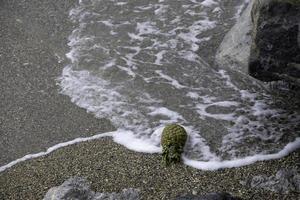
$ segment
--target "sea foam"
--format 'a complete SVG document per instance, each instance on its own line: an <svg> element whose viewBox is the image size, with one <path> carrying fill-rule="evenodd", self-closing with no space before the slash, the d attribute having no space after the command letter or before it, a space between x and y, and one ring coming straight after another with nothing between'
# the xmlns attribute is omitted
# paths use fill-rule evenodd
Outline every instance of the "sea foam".
<svg viewBox="0 0 300 200"><path fill-rule="evenodd" d="M146 4L142 3L122 4L122 13L109 13L103 12L104 8L109 9L121 6L113 1L102 4L95 0L91 0L92 4L88 1L82 2L70 12L70 18L79 25L71 34L69 40L70 51L67 55L71 62L64 70L59 83L62 89L62 93L68 95L74 103L92 113L97 117L103 117L109 119L116 128L127 130L115 137L115 141L133 150L141 152L158 152L160 131L167 123L178 123L188 128L189 134L185 157L186 160L191 159L197 162L212 162L229 163L225 159L235 160L244 159L258 155L271 155L275 152L279 152L286 146L293 142L299 135L296 130L300 117L296 112L292 113L277 108L272 105L272 98L259 83L243 74L223 69L212 68L198 52L200 47L206 48L204 44L212 39L208 33L222 25L223 5L216 0L194 1L186 1L178 2L180 8L172 1L151 1ZM249 1L235 4L238 14ZM107 26L100 30L91 21L97 21ZM129 146L127 142L131 137L135 138ZM290 140L283 140L286 136Z"/></svg>
<svg viewBox="0 0 300 200"><path fill-rule="evenodd" d="M201 56L198 50L209 48L206 44L215 39L209 33L221 30L225 7L218 0L192 1L150 0L147 4L137 0L130 3L115 1L82 0L77 7L70 11L70 18L77 26L69 37L70 52L66 55L71 62L64 69L58 81L62 94L69 96L73 103L93 114L97 118L107 118L119 131L97 135L87 138L80 138L56 145L41 153L27 155L0 168L0 172L20 162L48 154L59 148L77 143L109 136L116 142L134 151L149 153L161 153L160 138L164 125L177 122L185 127L189 135L183 158L186 165L205 170L215 170L221 168L241 166L262 160L275 159L282 157L299 147L299 127L300 115L295 111L286 111L275 107L272 98L260 83L238 72L210 66L206 61L208 56ZM234 4L241 11L245 4ZM234 17L234 12L228 20Z"/></svg>

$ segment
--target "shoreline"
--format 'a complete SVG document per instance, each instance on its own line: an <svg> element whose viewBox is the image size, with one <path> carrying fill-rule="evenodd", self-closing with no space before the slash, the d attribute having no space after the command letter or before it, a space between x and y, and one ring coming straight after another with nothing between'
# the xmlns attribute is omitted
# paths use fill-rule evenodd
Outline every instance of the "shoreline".
<svg viewBox="0 0 300 200"><path fill-rule="evenodd" d="M157 154L146 154L131 151L120 145L115 143L109 138L105 137L100 139L79 143L59 149L45 156L19 163L12 167L0 173L0 197L7 199L17 199L21 197L24 199L41 199L51 187L58 186L71 177L77 176L84 177L90 182L93 190L99 192L118 192L125 188L130 188L139 189L141 199L173 199L180 195L196 193L203 194L210 192L223 191L244 199L296 199L298 193L281 194L261 189L249 187L241 184L241 181L246 181L257 175L275 175L279 169L294 169L299 170L300 151L296 151L281 159L257 162L243 167L222 169L214 171L203 171L181 164L165 167L161 161L161 155Z"/></svg>
<svg viewBox="0 0 300 200"><path fill-rule="evenodd" d="M230 160L216 161L198 161L189 159L183 155L182 160L184 164L195 169L206 171L214 171L226 169L242 167L254 164L258 162L262 162L272 160L281 159L295 152L299 149L300 142L300 138L296 138L296 140L287 144L282 150L276 153L270 154L263 154L251 156ZM76 138L67 142L59 143L53 146L49 147L46 151L35 153L28 154L22 157L12 161L6 165L0 166L0 174L20 163L47 156L52 153L63 148L74 145L104 138L108 138L112 139L115 143L127 149L139 153L150 154L161 153L157 146L156 151L146 152L142 151L142 153L140 149L132 149L130 142L124 143L119 141L119 139L115 139L120 135L125 136L129 133L122 131L113 131L104 133L96 134L90 137L84 137ZM132 140L136 140L134 137Z"/></svg>
<svg viewBox="0 0 300 200"><path fill-rule="evenodd" d="M92 134L110 132L116 130L107 119L97 119L71 102L69 97L60 94L57 79L68 62L65 55L69 50L67 45L68 37L73 29L73 25L68 19L69 10L76 4L76 0L68 1L52 0L38 0L24 1L12 0L0 3L0 22L1 28L0 55L1 63L0 86L2 92L0 96L0 108L2 112L0 116L0 149L1 153L0 166L34 152L41 152L65 141L72 143L73 139L81 137L96 137ZM85 177L91 182L93 190L99 192L118 192L125 188L133 188L140 189L140 195L142 199L172 199L179 195L190 194L203 194L211 192L227 192L244 199L292 199L296 198L297 193L280 194L260 189L248 188L239 182L260 174L273 175L281 168L293 168L300 169L300 151L296 151L281 159L257 162L253 164L237 168L220 169L215 171L203 171L184 165L176 165L166 168L161 162L161 155L134 152L116 143L109 137L82 142L51 151L44 155L17 164L0 173L0 199L41 199L51 187L58 186L72 176L80 176Z"/></svg>

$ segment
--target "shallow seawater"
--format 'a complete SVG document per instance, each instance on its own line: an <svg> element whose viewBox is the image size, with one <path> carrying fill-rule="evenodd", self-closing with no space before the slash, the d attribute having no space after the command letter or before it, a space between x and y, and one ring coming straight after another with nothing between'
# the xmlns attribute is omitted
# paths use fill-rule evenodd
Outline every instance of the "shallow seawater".
<svg viewBox="0 0 300 200"><path fill-rule="evenodd" d="M70 18L76 26L69 38L70 51L67 55L70 60L70 65L66 66L60 79L62 93L68 95L74 103L92 113L98 118L108 118L119 131L115 138L116 141L132 149L144 152L160 152L160 136L162 128L167 124L178 123L182 125L188 130L189 138L185 151L184 159L209 163L239 159L251 156L275 154L292 142L294 146L299 147L299 126L300 116L296 111L280 109L276 107L274 100L262 84L247 76L226 66L214 66L213 59L216 49L228 29L233 25L247 1L207 0L100 0L81 0L76 8L70 10Z"/></svg>

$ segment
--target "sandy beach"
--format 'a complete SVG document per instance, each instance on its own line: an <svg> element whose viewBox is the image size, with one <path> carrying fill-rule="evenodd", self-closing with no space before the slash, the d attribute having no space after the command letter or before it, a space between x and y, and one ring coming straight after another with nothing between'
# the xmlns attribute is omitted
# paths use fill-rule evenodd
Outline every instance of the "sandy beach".
<svg viewBox="0 0 300 200"><path fill-rule="evenodd" d="M93 190L99 192L119 192L125 188L132 188L139 189L141 199L173 199L178 196L188 194L202 194L219 191L227 192L244 199L254 199L258 200L269 199L288 199L292 200L297 198L298 193L280 194L260 189L255 189L244 186L239 182L248 180L254 176L264 174L269 176L276 174L277 170L283 168L299 167L300 153L293 153L287 157L282 159L256 163L245 167L236 168L214 171L203 171L191 168L184 165L176 165L169 167L165 167L161 160L161 155L136 153L116 144L109 138L102 139L78 144L60 149L47 156L21 163L5 171L0 174L0 198L7 199L42 199L43 197L50 188L61 184L70 177L77 176L82 177L86 177L91 184Z"/></svg>
<svg viewBox="0 0 300 200"><path fill-rule="evenodd" d="M68 50L67 42L73 26L68 17L69 10L76 4L76 0L67 1L55 0L8 0L0 2L0 121L0 167L27 154L40 152L53 145L79 137L87 137L95 134L116 130L107 119L97 119L71 102L69 97L60 94L57 79L68 62L65 55ZM20 163L0 173L0 199L27 199L42 199L50 188L61 184L70 177L77 176L86 177L95 192L118 192L125 188L135 188L140 190L141 199L173 199L179 195L192 194L203 194L211 192L226 192L244 199L295 199L299 198L299 193L279 194L267 190L250 188L246 185L242 185L240 181L246 181L256 175L275 175L278 170L284 168L295 168L300 171L300 152L295 152L285 158L257 163L244 167L212 171L202 171L183 165L176 165L166 168L161 162L161 156L157 154L146 154L133 152L115 143L109 137L70 146L57 150L46 156Z"/></svg>
<svg viewBox="0 0 300 200"><path fill-rule="evenodd" d="M49 1L45 0L41 1L0 1L0 67L1 71L0 76L0 134L1 138L0 143L0 165L3 165L29 153L39 152L45 149L63 141L67 141L82 136L87 136L112 130L113 128L108 120L102 119L95 119L92 114L87 114L85 110L79 108L70 102L70 99L66 96L59 94L60 87L56 85L57 79L61 74L63 68L67 62L65 55L68 50L67 41L73 26L68 19L68 13L76 1Z"/></svg>

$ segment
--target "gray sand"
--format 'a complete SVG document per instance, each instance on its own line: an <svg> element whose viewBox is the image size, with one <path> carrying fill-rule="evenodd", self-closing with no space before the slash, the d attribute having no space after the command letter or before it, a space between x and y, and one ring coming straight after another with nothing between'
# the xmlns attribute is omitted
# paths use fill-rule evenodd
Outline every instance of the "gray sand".
<svg viewBox="0 0 300 200"><path fill-rule="evenodd" d="M68 52L67 43L67 37L72 29L72 25L68 20L68 12L76 1L48 0L5 0L0 2L0 91L0 166L29 153L39 152L46 148L63 141L67 141L80 136L88 136L96 133L109 131L114 129L107 119L99 120L71 103L69 98L59 94L59 88L56 84L56 79L60 74L67 62L64 55ZM121 146L113 143L109 138L83 143L58 150L48 156L21 163L5 171L0 174L0 199L41 199L49 188L62 184L68 178L76 175L86 177L92 184L92 189L99 192L104 192L120 191L125 188L140 188L143 199L169 199L180 194L203 193L218 191L225 191L247 199L296 199L298 194L292 193L286 196L243 186L239 182L255 175L261 174L274 175L278 169L288 167L299 167L299 152L279 160L258 163L245 167L208 172L198 170L182 165L177 165L167 168L162 165L160 155L141 154L130 151Z"/></svg>
<svg viewBox="0 0 300 200"><path fill-rule="evenodd" d="M49 188L60 185L70 177L75 176L86 177L91 182L92 190L99 192L118 192L125 188L133 188L140 189L142 199L172 199L179 195L196 193L201 194L218 191L223 191L248 199L270 199L274 200L291 199L297 199L297 193L291 193L288 195L282 195L259 189L252 189L240 184L240 182L257 175L264 174L269 175L275 175L278 169L299 166L300 154L294 153L284 159L256 163L252 165L238 168L229 169L214 171L204 171L198 170L182 165L175 165L167 168L162 164L160 155L145 154L133 152L121 146L116 144L108 138L82 143L64 148L58 150L47 156L21 163L0 174L0 198L9 199L41 199L46 193Z"/></svg>
<svg viewBox="0 0 300 200"><path fill-rule="evenodd" d="M59 88L56 84L56 79L61 75L63 67L66 65L65 53L68 52L67 44L72 26L68 20L68 12L74 6L75 0L62 1L36 0L25 1L15 0L5 0L0 2L0 105L0 166L25 155L29 153L38 152L63 141L67 141L82 136L86 136L97 133L109 131L113 129L108 120L95 118L84 110L71 103L69 98L59 94Z"/></svg>

